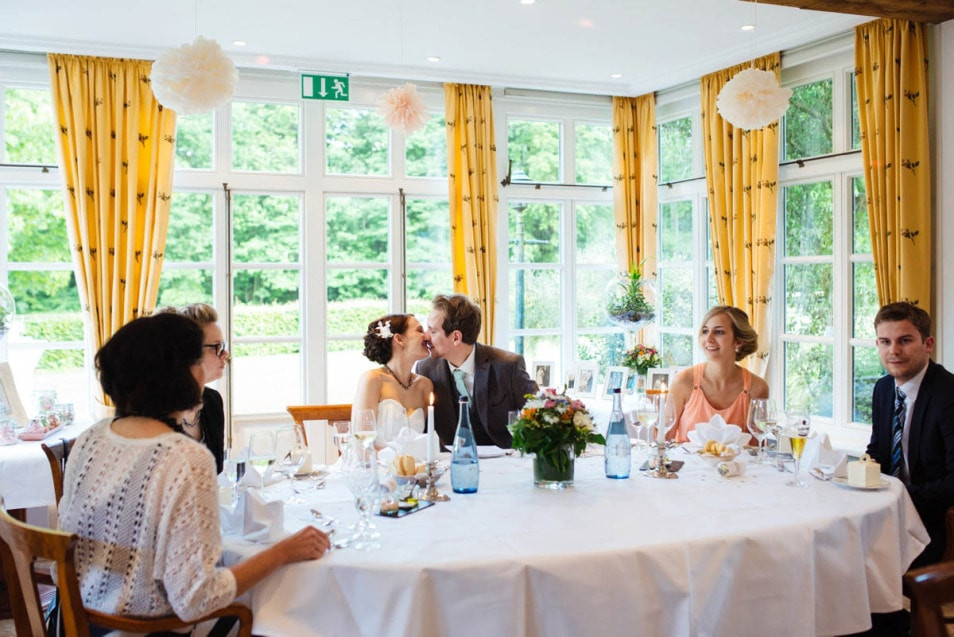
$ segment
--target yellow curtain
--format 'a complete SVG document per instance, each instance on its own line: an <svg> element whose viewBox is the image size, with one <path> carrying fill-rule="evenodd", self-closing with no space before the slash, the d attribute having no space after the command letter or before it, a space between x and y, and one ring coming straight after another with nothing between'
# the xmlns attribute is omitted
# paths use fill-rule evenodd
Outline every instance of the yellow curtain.
<svg viewBox="0 0 954 637"><path fill-rule="evenodd" d="M451 230L451 249L454 291L471 297L481 308L483 318L479 341L490 344L494 343L496 278L496 238L498 195L496 176L496 154L492 110L491 88L486 86L451 84L444 84L447 133L449 199Z"/></svg>
<svg viewBox="0 0 954 637"><path fill-rule="evenodd" d="M627 272L631 266L641 264L645 278L654 278L656 274L657 198L657 133L655 123L655 98L653 94L636 97L613 97L613 134L614 208L617 231L616 235L617 255L620 271Z"/></svg>
<svg viewBox="0 0 954 637"><path fill-rule="evenodd" d="M75 272L81 301L90 318L87 325L92 346L97 350L117 329L135 317L150 313L155 307L169 218L175 134L175 113L158 105L148 82L152 62L52 54L48 56L54 108L56 112L60 164L63 175L68 234L73 247Z"/></svg>
<svg viewBox="0 0 954 637"><path fill-rule="evenodd" d="M703 146L709 203L711 241L720 304L731 305L746 311L759 336L759 346L754 356L746 361L748 367L757 374L765 374L771 342L769 307L771 300L771 284L774 269L778 172L778 121L760 130L744 131L726 122L718 113L716 99L723 86L740 71L752 67L773 72L779 77L781 54L776 53L701 77Z"/></svg>
<svg viewBox="0 0 954 637"><path fill-rule="evenodd" d="M856 27L855 42L856 81L868 212L878 296L881 304L906 300L931 312L933 247L931 212L931 181L928 115L927 53L923 24L902 20L882 19Z"/></svg>

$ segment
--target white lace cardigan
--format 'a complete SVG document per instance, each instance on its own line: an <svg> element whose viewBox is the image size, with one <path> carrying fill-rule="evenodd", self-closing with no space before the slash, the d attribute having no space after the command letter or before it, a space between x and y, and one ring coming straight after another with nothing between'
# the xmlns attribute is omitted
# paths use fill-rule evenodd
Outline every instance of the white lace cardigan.
<svg viewBox="0 0 954 637"><path fill-rule="evenodd" d="M214 458L203 445L182 434L170 433L151 438L131 439L115 434L106 419L81 434L68 458L59 513L60 527L79 536L74 554L84 604L91 609L122 615L154 616L174 613L187 622L233 602L237 584L230 570L217 566L222 550Z"/></svg>

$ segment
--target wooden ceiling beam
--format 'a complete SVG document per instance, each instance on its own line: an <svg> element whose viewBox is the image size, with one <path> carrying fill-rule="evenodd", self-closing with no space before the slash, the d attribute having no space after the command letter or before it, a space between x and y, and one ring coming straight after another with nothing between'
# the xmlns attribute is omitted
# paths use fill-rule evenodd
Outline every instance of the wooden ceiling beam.
<svg viewBox="0 0 954 637"><path fill-rule="evenodd" d="M950 0L742 0L748 2L756 1L765 4L778 5L810 10L834 12L838 13L870 16L874 19L883 17L885 18L902 19L926 23L940 23L954 18L954 1Z"/></svg>

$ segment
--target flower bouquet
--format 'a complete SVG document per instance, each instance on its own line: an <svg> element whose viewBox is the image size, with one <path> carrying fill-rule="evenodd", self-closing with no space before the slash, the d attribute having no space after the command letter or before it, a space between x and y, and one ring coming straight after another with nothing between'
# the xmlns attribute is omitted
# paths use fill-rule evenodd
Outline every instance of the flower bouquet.
<svg viewBox="0 0 954 637"><path fill-rule="evenodd" d="M552 389L545 389L536 394L527 394L527 401L518 419L509 426L513 437L512 448L534 455L534 474L535 484L540 487L561 489L573 485L574 464L575 458L582 453L588 443L605 444L604 436L596 432L594 423L588 411L581 401L570 398Z"/></svg>
<svg viewBox="0 0 954 637"><path fill-rule="evenodd" d="M656 368L661 366L661 359L657 349L653 347L641 344L637 344L625 353L623 359L623 365L635 371L641 376L645 376L647 372L650 368Z"/></svg>

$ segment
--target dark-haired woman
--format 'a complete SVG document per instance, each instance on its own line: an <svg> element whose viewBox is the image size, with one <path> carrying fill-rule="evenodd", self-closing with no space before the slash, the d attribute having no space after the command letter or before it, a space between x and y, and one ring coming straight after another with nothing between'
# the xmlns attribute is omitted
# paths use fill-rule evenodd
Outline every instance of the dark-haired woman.
<svg viewBox="0 0 954 637"><path fill-rule="evenodd" d="M377 412L378 432L377 444L385 444L396 436L404 422L418 433L423 433L425 421L424 410L433 391L433 385L430 379L412 372L413 365L430 354L426 346L423 325L411 314L391 314L371 322L364 338L364 356L381 366L364 372L359 379L353 409L373 409Z"/></svg>
<svg viewBox="0 0 954 637"><path fill-rule="evenodd" d="M672 384L669 397L675 404L677 423L668 436L678 442L688 441L688 433L700 422L707 422L716 414L721 415L727 424L739 425L746 432L749 405L752 398L768 398L768 387L763 379L738 365L739 361L756 351L758 337L745 312L732 306L715 306L705 316L697 339L706 357L705 362L680 372Z"/></svg>
<svg viewBox="0 0 954 637"><path fill-rule="evenodd" d="M84 606L117 615L159 616L173 613L187 622L227 605L281 565L321 557L329 545L327 536L312 526L229 568L218 566L222 551L214 460L207 448L183 433L182 423L193 418L201 399L203 331L192 319L170 313L162 313L132 321L120 329L95 355L103 391L115 402L116 418L97 423L78 438L66 467L59 517L61 528L78 535L75 559Z"/></svg>

